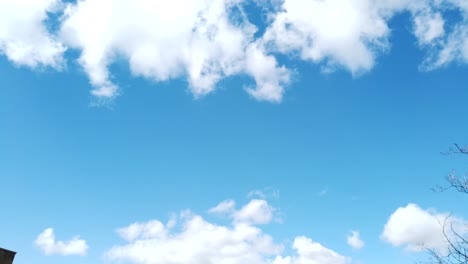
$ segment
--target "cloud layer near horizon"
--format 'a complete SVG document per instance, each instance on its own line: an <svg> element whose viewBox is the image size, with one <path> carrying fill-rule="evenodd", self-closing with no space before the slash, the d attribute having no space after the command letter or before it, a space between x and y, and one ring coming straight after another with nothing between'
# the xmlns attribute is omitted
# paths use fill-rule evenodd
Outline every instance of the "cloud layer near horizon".
<svg viewBox="0 0 468 264"><path fill-rule="evenodd" d="M387 22L398 13L407 12L411 14L412 30L419 47L428 53L419 67L424 70L430 70L445 66L453 62L468 63L468 4L462 0L425 0L421 1L399 0L350 0L345 2L337 0L305 0L257 1L257 11L268 17L264 25L254 25L245 11L247 0L181 0L169 1L83 0L71 3L65 3L58 0L5 0L0 2L0 52L16 65L31 67L51 67L61 71L67 63L66 50L75 50L79 52L78 62L86 73L92 86L92 94L100 98L112 98L118 94L119 90L108 67L120 60L128 62L133 75L157 81L166 81L177 78L187 78L189 88L195 97L205 96L215 90L218 82L224 78L237 75L246 75L251 77L255 85L245 85L244 89L256 99L277 102L281 101L286 87L291 81L291 70L277 61L276 54L284 54L296 59L318 63L326 73L342 67L354 75L364 73L372 69L378 57L390 49L389 39L391 31ZM460 15L458 19L446 17L449 10ZM263 28L262 34L255 34Z"/></svg>
<svg viewBox="0 0 468 264"><path fill-rule="evenodd" d="M229 217L231 224L225 225L216 224L208 221L201 216L185 210L176 218L172 219L166 223L156 220L134 223L116 231L127 244L114 246L105 255L107 259L118 262L120 261L139 264L157 263L166 264L182 264L186 263L203 264L211 263L228 264L303 264L307 263L314 264L341 264L350 263L351 259L341 255L304 236L299 236L295 238L291 248L296 252L293 256L281 256L285 245L275 243L272 237L264 232L258 225L263 225L271 222L276 210L266 200L254 199L239 209L235 209L235 203L231 200L225 201L208 211L214 214L223 214Z"/></svg>
<svg viewBox="0 0 468 264"><path fill-rule="evenodd" d="M300 234L290 240L278 242L262 228L276 219L280 212L264 199L253 199L238 208L234 200L225 200L207 211L213 217L223 219L224 224L217 223L189 210L183 210L178 215L174 215L166 222L155 219L144 222L136 222L115 231L123 241L104 252L104 256L111 264L120 262L140 264L158 263L163 264L206 263L235 264L249 263L254 264L343 264L354 263L351 257L344 256L310 238ZM446 238L443 233L444 222L459 235L464 236L468 233L465 219L451 217L446 213L438 213L431 209L424 210L414 203L406 206L398 208L389 218L381 235L381 239L396 247L405 246L407 250L417 252L426 249L432 249L443 254L448 252L447 238L457 241L456 234L446 229ZM53 228L47 228L36 238L35 245L46 255L77 255L82 256L86 255L89 247L85 240L75 237L68 241L56 241ZM359 231L351 231L344 242L356 250L363 249L365 243L361 240Z"/></svg>

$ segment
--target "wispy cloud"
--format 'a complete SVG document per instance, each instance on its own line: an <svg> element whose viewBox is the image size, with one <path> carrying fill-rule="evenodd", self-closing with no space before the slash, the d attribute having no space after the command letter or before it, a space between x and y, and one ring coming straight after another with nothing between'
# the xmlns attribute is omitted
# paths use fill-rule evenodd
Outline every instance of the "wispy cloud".
<svg viewBox="0 0 468 264"><path fill-rule="evenodd" d="M215 213L219 214L230 213L234 212L235 206L235 201L233 200L226 200L220 203L216 206L208 210L210 211L207 212L211 213Z"/></svg>
<svg viewBox="0 0 468 264"><path fill-rule="evenodd" d="M271 199L279 199L280 195L279 189L278 191L277 189L270 187L266 187L266 188L255 190L250 191L247 195L248 198Z"/></svg>

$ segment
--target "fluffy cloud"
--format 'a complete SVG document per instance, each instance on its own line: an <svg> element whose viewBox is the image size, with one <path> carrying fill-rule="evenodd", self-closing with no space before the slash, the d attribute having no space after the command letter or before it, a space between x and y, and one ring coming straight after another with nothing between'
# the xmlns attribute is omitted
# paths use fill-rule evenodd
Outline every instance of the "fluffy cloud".
<svg viewBox="0 0 468 264"><path fill-rule="evenodd" d="M62 56L66 48L49 33L45 23L48 18L48 13L55 11L59 8L60 0L2 0L0 3L0 54L4 54L9 60L18 65L22 65L31 67L44 66L49 66L57 68L62 67Z"/></svg>
<svg viewBox="0 0 468 264"><path fill-rule="evenodd" d="M279 256L274 260L272 264L343 264L350 263L351 259L347 257L342 256L337 253L306 237L301 236L294 239L293 247L298 255L294 256L282 257Z"/></svg>
<svg viewBox="0 0 468 264"><path fill-rule="evenodd" d="M432 210L424 210L415 204L408 204L407 206L398 208L390 217L384 228L381 238L387 242L395 246L406 246L407 250L418 251L428 248L434 249L440 252L447 252L448 247L447 240L443 233L444 223L453 223L454 230L461 234L468 232L461 219L454 218L445 213L438 213ZM451 238L454 238L450 231L447 235Z"/></svg>
<svg viewBox="0 0 468 264"><path fill-rule="evenodd" d="M159 221L155 220L144 223L137 223L117 230L118 233L128 244L115 246L104 255L111 261L120 261L143 264L157 263L164 264L182 264L186 263L201 264L242 264L246 263L255 264L281 263L306 264L342 264L347 263L348 259L310 239L302 236L295 239L293 246L298 255L284 257L280 256L283 249L283 245L275 243L272 237L261 230L256 224L266 223L271 220L271 210L265 208L271 208L265 200L253 200L240 209L231 213L232 223L226 226L211 223L200 216L186 211L181 214L178 220L178 224L174 226L165 225ZM214 208L229 208L229 213L234 205L228 200ZM239 221L239 215L245 221Z"/></svg>
<svg viewBox="0 0 468 264"><path fill-rule="evenodd" d="M87 254L88 246L85 240L79 239L79 237L75 237L70 240L66 242L60 241L56 241L53 228L48 228L39 235L35 241L35 245L41 249L45 255L60 255L64 256L75 255L83 256Z"/></svg>
<svg viewBox="0 0 468 264"><path fill-rule="evenodd" d="M420 46L428 51L428 55L422 64L422 68L430 70L447 65L454 61L468 63L468 10L466 1L458 0L424 0L420 1L402 0L352 0L343 2L338 0L286 0L282 2L281 11L273 15L273 21L263 37L264 44L272 51L289 54L298 54L301 59L324 64L323 70L327 71L334 70L337 66L346 68L354 74L371 70L374 65L376 57L390 47L389 39L391 32L387 22L394 16L403 12L408 12L412 15L413 25L413 32ZM449 9L461 14L462 19L454 24L452 31L446 31L445 19L442 14Z"/></svg>
<svg viewBox="0 0 468 264"><path fill-rule="evenodd" d="M206 0L145 1L109 0L99 1L85 0L68 6L65 12L64 21L61 27L61 36L66 44L82 51L79 60L94 87L93 94L102 97L111 97L117 94L117 87L113 82L108 68L110 64L120 58L128 60L133 74L158 81L162 81L187 76L190 89L195 96L203 96L213 91L220 79L236 74L246 74L252 76L256 83L256 87L246 89L250 94L261 100L280 101L283 91L283 86L289 82L289 73L285 68L279 67L274 57L266 54L260 45L256 44L253 37L256 29L247 19L242 10L241 1L237 0ZM235 24L233 16L237 20Z"/></svg>
<svg viewBox="0 0 468 264"><path fill-rule="evenodd" d="M364 0L352 0L348 1L332 0L285 0L282 5L281 11L274 15L274 20L262 39L268 44L273 45L275 50L284 53L297 52L302 59L317 62L326 61L328 67L342 65L354 73L370 70L374 66L375 49L386 49L386 38L390 32L383 17L378 14L376 9L372 6L370 1Z"/></svg>
<svg viewBox="0 0 468 264"><path fill-rule="evenodd" d="M128 241L132 241L138 238L145 238L163 236L167 235L167 229L165 225L158 221L151 221L144 223L135 223L125 228L118 229L117 231L119 235L123 238Z"/></svg>
<svg viewBox="0 0 468 264"><path fill-rule="evenodd" d="M269 2L274 8L255 7L267 17L264 34L257 34L257 27L250 22L244 10L247 0L185 0L163 1L95 0L66 1L56 0L2 0L0 4L0 52L15 64L33 67L48 66L60 69L64 64L64 53L66 49L72 49L80 53L78 60L88 77L93 88L92 93L99 98L112 98L120 92L109 68L113 63L120 61L128 62L132 74L159 82L182 78L187 79L189 88L195 97L201 97L214 91L219 81L224 78L236 75L246 75L251 77L255 84L242 87L254 98L273 102L280 102L291 79L291 72L275 58L280 53L321 65L325 73L342 67L355 75L369 71L373 68L379 55L390 50L391 45L389 41L391 33L388 23L395 15L405 12L411 13L412 29L419 48L428 52L420 67L424 70L431 70L448 65L453 62L468 63L468 5L465 0L347 0L305 0L255 1L260 5ZM460 13L459 21L447 20L447 11Z"/></svg>
<svg viewBox="0 0 468 264"><path fill-rule="evenodd" d="M209 210L210 213L225 214L229 214L235 222L239 223L260 224L266 224L270 223L275 215L276 209L269 205L267 201L263 199L252 199L249 203L245 205L239 210L235 210L235 201L231 200L227 200L220 203L215 207Z"/></svg>
<svg viewBox="0 0 468 264"><path fill-rule="evenodd" d="M359 231L351 231L351 232L347 237L347 244L353 248L354 249L358 250L364 247L364 242L360 239L360 235Z"/></svg>
<svg viewBox="0 0 468 264"><path fill-rule="evenodd" d="M233 214L234 220L238 222L244 222L258 224L266 224L272 221L275 209L269 205L266 200L254 199Z"/></svg>

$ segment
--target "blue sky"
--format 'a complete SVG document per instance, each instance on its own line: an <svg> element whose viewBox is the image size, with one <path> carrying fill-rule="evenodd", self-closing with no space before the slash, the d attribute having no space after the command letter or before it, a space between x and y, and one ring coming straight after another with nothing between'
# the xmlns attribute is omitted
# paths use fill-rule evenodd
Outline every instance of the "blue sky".
<svg viewBox="0 0 468 264"><path fill-rule="evenodd" d="M450 213L462 224L468 216L468 209L462 205L466 195L454 192L434 193L430 188L443 183L446 175L455 170L460 176L467 171L466 157L440 155L455 143L466 144L466 116L468 44L468 8L463 1L427 1L419 7L404 1L323 1L323 7L316 1L286 0L282 2L208 1L192 4L207 16L201 26L188 19L191 8L158 4L160 18L146 25L136 17L143 11L127 1L87 1L65 3L49 0L35 2L1 0L0 53L0 169L2 210L0 246L19 252L14 264L39 263L234 263L271 264L411 263L428 257L414 246L421 242L443 251L434 221ZM193 28L191 38L173 36L173 32L185 29L185 23ZM358 243L346 243L351 231L359 231ZM314 19L321 13L340 14L329 23L328 18ZM128 23L135 42L124 32ZM198 30L209 37L198 42ZM123 19L121 10L133 10ZM166 21L177 24L172 27L163 26ZM210 28L213 19L219 27ZM199 60L204 68L197 72ZM249 27L257 28L255 35Z"/></svg>

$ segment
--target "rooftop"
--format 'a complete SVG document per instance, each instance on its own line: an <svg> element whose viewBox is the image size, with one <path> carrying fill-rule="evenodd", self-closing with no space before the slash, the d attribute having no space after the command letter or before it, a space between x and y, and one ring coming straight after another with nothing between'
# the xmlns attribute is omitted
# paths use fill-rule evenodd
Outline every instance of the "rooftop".
<svg viewBox="0 0 468 264"><path fill-rule="evenodd" d="M0 246L0 251L4 251L10 253L15 254L18 252L16 252L2 248Z"/></svg>

